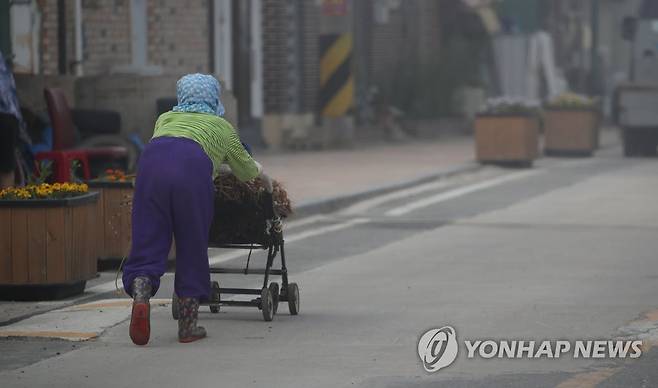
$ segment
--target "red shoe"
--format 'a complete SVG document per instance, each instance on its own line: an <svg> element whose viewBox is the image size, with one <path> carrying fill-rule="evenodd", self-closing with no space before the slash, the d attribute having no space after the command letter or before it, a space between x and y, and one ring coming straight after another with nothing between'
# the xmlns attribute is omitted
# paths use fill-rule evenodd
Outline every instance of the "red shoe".
<svg viewBox="0 0 658 388"><path fill-rule="evenodd" d="M133 304L131 318L129 333L130 333L130 337L134 344L139 345L145 345L148 343L150 336L150 306L148 302L134 302Z"/></svg>

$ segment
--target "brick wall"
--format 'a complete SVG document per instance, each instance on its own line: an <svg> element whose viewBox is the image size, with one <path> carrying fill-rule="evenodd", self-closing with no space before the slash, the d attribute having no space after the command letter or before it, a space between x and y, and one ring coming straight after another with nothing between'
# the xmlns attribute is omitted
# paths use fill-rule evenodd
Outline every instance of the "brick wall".
<svg viewBox="0 0 658 388"><path fill-rule="evenodd" d="M108 73L113 66L128 64L131 60L130 23L130 5L129 0L82 0L83 25L83 65L85 74L99 74ZM58 48L58 13L56 0L43 0L38 3L41 14L41 74L50 75L58 74L59 53ZM66 29L66 73L72 73L74 69L75 55L75 2L66 0L65 5Z"/></svg>
<svg viewBox="0 0 658 388"><path fill-rule="evenodd" d="M370 61L371 67L370 72L374 80L382 81L402 67L410 67L425 63L430 63L437 57L440 45L439 3L434 0L405 0L399 7L390 10L388 21L384 23L372 22Z"/></svg>
<svg viewBox="0 0 658 388"><path fill-rule="evenodd" d="M373 20L371 36L371 50L369 54L371 57L370 63L372 67L370 71L373 81L376 82L390 75L398 65L400 61L400 54L399 50L404 47L404 42L402 32L404 25L404 21L402 13L399 8L390 11L389 18L386 23L381 23Z"/></svg>
<svg viewBox="0 0 658 388"><path fill-rule="evenodd" d="M43 74L58 74L58 49L57 30L58 26L57 19L57 2L52 0L39 0L38 5L41 15L41 34L40 38L41 46L41 67L40 72Z"/></svg>
<svg viewBox="0 0 658 388"><path fill-rule="evenodd" d="M423 48L418 53L419 63L424 64L433 63L440 54L441 41L440 40L441 35L440 11L440 5L438 1L430 0L424 0L420 2L418 10L419 16L418 34L419 36L417 47Z"/></svg>
<svg viewBox="0 0 658 388"><path fill-rule="evenodd" d="M317 99L319 91L320 80L319 75L319 44L320 9L315 2L304 1L302 4L302 31L301 37L302 75L302 99L301 108L303 112L317 112Z"/></svg>
<svg viewBox="0 0 658 388"><path fill-rule="evenodd" d="M209 72L209 54L208 1L194 0L149 0L147 4L148 24L148 59L150 64L161 66L165 74L180 74L192 72Z"/></svg>
<svg viewBox="0 0 658 388"><path fill-rule="evenodd" d="M315 112L317 96L319 85L319 61L318 42L320 19L320 9L314 2L299 0L292 1L280 0L263 0L263 47L264 89L265 113L292 113ZM294 104L292 94L297 94L298 104ZM296 15L291 14L291 7L296 7ZM297 39L293 44L291 39ZM292 47L296 44L297 48Z"/></svg>
<svg viewBox="0 0 658 388"><path fill-rule="evenodd" d="M111 69L117 66L129 64L132 60L131 50L130 5L129 0L83 0L82 4L83 22L83 50L84 56L83 65L84 73L92 75L109 73ZM74 37L74 18L70 17L68 25L71 32L69 36ZM72 50L69 59L74 60L74 50ZM67 2L69 8L73 8L73 2ZM70 46L75 48L73 39Z"/></svg>
<svg viewBox="0 0 658 388"><path fill-rule="evenodd" d="M354 52L356 66L366 66L356 70L355 75L367 78L366 83L360 83L361 79L357 79L360 88L367 88L369 84L385 82L403 68L412 68L435 61L439 53L440 43L439 3L435 0L406 0L390 11L388 21L384 23L378 23L371 19L375 0L358 0L362 15L368 15L368 20L355 20L355 23L366 23L355 28L355 33L368 35L354 38L359 41L359 52ZM299 37L299 68L295 70L301 84L299 89L300 97L299 112L291 109L289 94L291 84L288 73L293 65L288 39L291 24L295 22L286 11L286 5L295 1L277 0L263 0L263 24L265 95L265 112L269 114L282 113L292 113L317 112L317 100L319 89L319 58L318 43L321 21L321 10L316 2L298 0L300 16Z"/></svg>
<svg viewBox="0 0 658 388"><path fill-rule="evenodd" d="M161 66L164 74L181 74L191 72L209 72L209 51L208 0L147 0L148 56L149 64ZM83 24L84 75L109 74L116 66L127 65L132 62L131 47L130 0L82 0ZM39 0L39 7L42 17L41 48L42 58L41 73L46 74L58 74L57 0ZM71 65L75 60L75 2L66 0L66 41L67 71L71 72L75 68Z"/></svg>
<svg viewBox="0 0 658 388"><path fill-rule="evenodd" d="M286 91L288 86L286 81L288 61L286 52L287 40L287 26L290 21L286 17L285 0L264 0L262 5L263 35L263 58L264 92L264 107L266 113L281 113L285 112L287 108L286 97Z"/></svg>

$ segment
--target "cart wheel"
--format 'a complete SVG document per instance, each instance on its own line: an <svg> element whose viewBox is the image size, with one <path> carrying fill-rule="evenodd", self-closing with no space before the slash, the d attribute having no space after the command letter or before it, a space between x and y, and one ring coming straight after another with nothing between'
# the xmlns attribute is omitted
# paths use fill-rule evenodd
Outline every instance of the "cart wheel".
<svg viewBox="0 0 658 388"><path fill-rule="evenodd" d="M287 296L289 311L291 315L297 315L299 312L300 304L299 289L296 283L289 283L287 290Z"/></svg>
<svg viewBox="0 0 658 388"><path fill-rule="evenodd" d="M220 303L221 299L220 294L220 287L218 282L217 281L213 281L211 285L211 297L209 306L211 313L215 313L213 314L219 313L220 309Z"/></svg>
<svg viewBox="0 0 658 388"><path fill-rule="evenodd" d="M269 288L263 287L261 293L261 302L260 302L263 318L266 321L272 321L274 312L273 309L273 299L272 294Z"/></svg>
<svg viewBox="0 0 658 388"><path fill-rule="evenodd" d="M172 298L171 309L172 307L172 317L174 320L178 320L180 316L179 305L179 299L176 293L173 293Z"/></svg>
<svg viewBox="0 0 658 388"><path fill-rule="evenodd" d="M279 301L279 286L276 282L272 282L269 286L270 293L272 294L273 302L273 315L277 313L278 309Z"/></svg>

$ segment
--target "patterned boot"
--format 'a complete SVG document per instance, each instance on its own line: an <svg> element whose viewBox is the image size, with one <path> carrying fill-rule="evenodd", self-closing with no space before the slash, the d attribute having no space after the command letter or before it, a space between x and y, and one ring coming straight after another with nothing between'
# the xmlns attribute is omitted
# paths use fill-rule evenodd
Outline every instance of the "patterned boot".
<svg viewBox="0 0 658 388"><path fill-rule="evenodd" d="M178 332L179 342L184 343L192 342L206 337L206 331L203 327L197 326L199 299L195 298L187 298L181 297L179 300L180 305L178 325L179 329Z"/></svg>
<svg viewBox="0 0 658 388"><path fill-rule="evenodd" d="M133 280L133 303L130 326L130 339L137 345L145 345L148 343L150 336L150 308L149 301L152 291L151 281L145 277L138 277Z"/></svg>

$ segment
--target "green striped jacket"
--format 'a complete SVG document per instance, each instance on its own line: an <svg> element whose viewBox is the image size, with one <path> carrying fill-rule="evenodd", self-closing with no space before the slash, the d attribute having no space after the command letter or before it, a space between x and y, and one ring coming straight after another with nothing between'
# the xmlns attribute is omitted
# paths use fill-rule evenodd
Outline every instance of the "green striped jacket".
<svg viewBox="0 0 658 388"><path fill-rule="evenodd" d="M170 112L162 113L156 122L153 137L180 137L189 139L198 143L213 162L213 175L218 176L221 163L227 163L236 177L243 181L249 180L258 176L260 172L259 166L245 150L237 134L231 124L220 116L203 113Z"/></svg>

